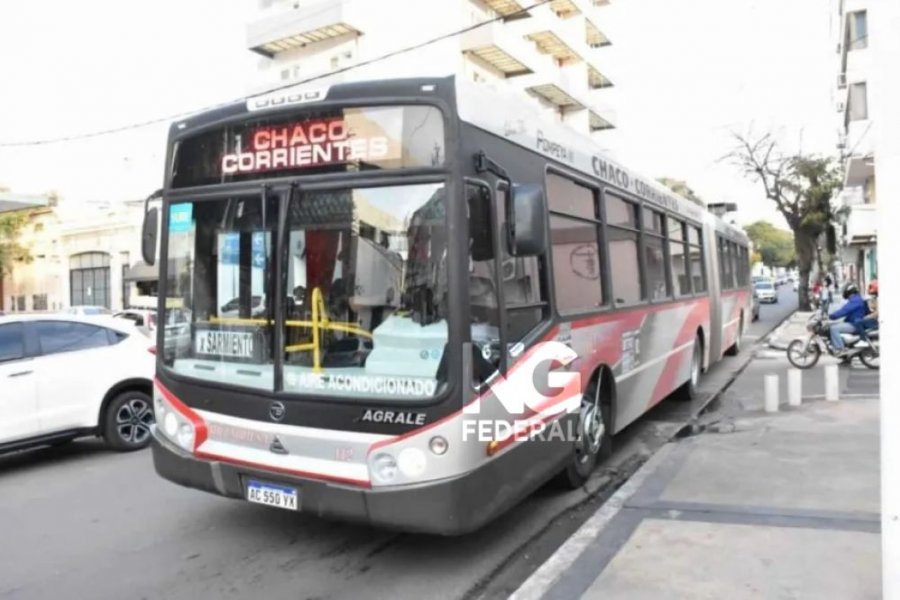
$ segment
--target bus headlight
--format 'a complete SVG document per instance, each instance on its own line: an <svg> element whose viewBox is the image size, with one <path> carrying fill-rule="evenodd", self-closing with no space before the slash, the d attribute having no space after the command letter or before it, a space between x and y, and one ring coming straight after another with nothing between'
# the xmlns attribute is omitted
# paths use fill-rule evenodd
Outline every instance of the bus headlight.
<svg viewBox="0 0 900 600"><path fill-rule="evenodd" d="M164 430L166 434L169 438L174 440L178 430L178 420L174 413L175 412L166 412L163 422Z"/></svg>
<svg viewBox="0 0 900 600"><path fill-rule="evenodd" d="M194 427L190 423L184 422L178 428L176 440L178 444L188 451L192 450L194 445Z"/></svg>
<svg viewBox="0 0 900 600"><path fill-rule="evenodd" d="M392 455L385 453L380 453L373 458L372 463L372 473L374 477L381 482L386 483L390 482L396 477L398 469L397 463L395 459Z"/></svg>
<svg viewBox="0 0 900 600"><path fill-rule="evenodd" d="M429 447L432 452L436 455L440 456L446 453L449 447L448 441L444 437L440 436L434 436L429 442Z"/></svg>
<svg viewBox="0 0 900 600"><path fill-rule="evenodd" d="M425 471L427 462L425 453L416 448L406 448L399 453L397 463L400 471L404 476L412 478L419 476Z"/></svg>

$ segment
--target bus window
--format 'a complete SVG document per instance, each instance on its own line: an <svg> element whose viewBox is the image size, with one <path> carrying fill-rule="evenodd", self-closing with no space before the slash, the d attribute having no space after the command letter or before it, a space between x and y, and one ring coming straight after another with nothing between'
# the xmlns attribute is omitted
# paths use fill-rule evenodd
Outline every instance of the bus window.
<svg viewBox="0 0 900 600"><path fill-rule="evenodd" d="M482 185L466 184L469 231L469 271L470 331L472 342L480 351L473 362L473 375L477 384L483 382L499 367L501 355L499 327L499 306L496 282L492 210L490 191Z"/></svg>
<svg viewBox="0 0 900 600"><path fill-rule="evenodd" d="M163 357L164 364L176 371L196 376L226 365L237 365L218 372L217 379L231 384L270 390L273 385L273 360L270 342L272 333L271 318L272 250L277 214L276 199L247 196L190 203L178 203L170 206L168 245L167 291ZM242 363L253 363L254 369L240 369Z"/></svg>
<svg viewBox="0 0 900 600"><path fill-rule="evenodd" d="M692 288L694 293L705 293L707 290L704 257L705 248L701 242L700 228L688 225L688 239L689 243L687 247L689 268L689 273L692 283Z"/></svg>
<svg viewBox="0 0 900 600"><path fill-rule="evenodd" d="M596 216L595 194L593 190L550 172L547 176L548 202L550 209L550 227L554 284L558 312L564 315L595 309L604 303L601 274L602 262L599 239L600 222Z"/></svg>
<svg viewBox="0 0 900 600"><path fill-rule="evenodd" d="M598 219L594 194L593 190L566 178L553 173L548 173L546 178L548 206L551 213L562 214L568 216L597 221Z"/></svg>
<svg viewBox="0 0 900 600"><path fill-rule="evenodd" d="M684 222L673 217L667 217L670 266L675 294L679 296L689 295L691 291L689 271L689 266L687 262L688 253L685 241Z"/></svg>
<svg viewBox="0 0 900 600"><path fill-rule="evenodd" d="M506 342L511 345L521 340L547 316L547 295L544 288L545 271L543 267L543 257L513 257L509 255L507 245L500 243L500 275L506 312ZM505 230L506 189L502 187L497 190L496 213L501 232Z"/></svg>
<svg viewBox="0 0 900 600"><path fill-rule="evenodd" d="M601 276L601 262L598 237L598 224L563 217L555 214L550 217L550 227L552 247L554 284L557 308L560 314L569 314L594 309L603 304Z"/></svg>
<svg viewBox="0 0 900 600"><path fill-rule="evenodd" d="M606 197L607 243L608 248L612 291L617 304L633 304L641 301L644 296L638 249L638 206L607 193Z"/></svg>
<svg viewBox="0 0 900 600"><path fill-rule="evenodd" d="M284 330L284 390L292 392L402 399L434 395L439 387L438 373L447 342L447 313L445 197L442 183L398 186L355 188L303 192L289 204L287 219L288 253L285 273L288 293Z"/></svg>
<svg viewBox="0 0 900 600"><path fill-rule="evenodd" d="M669 295L666 274L663 231L663 215L650 209L644 209L644 227L643 242L649 300L654 301L665 300Z"/></svg>

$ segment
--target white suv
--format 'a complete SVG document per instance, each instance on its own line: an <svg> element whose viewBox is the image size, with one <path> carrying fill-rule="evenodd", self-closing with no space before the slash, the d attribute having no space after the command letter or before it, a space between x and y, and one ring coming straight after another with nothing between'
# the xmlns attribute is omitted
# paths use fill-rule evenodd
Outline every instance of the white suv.
<svg viewBox="0 0 900 600"><path fill-rule="evenodd" d="M122 451L134 450L148 446L153 419L152 404L152 381L155 364L154 343L127 320L108 317L84 317L64 315L12 315L0 318L0 452L34 446L63 443L82 436L99 435L113 448Z"/></svg>

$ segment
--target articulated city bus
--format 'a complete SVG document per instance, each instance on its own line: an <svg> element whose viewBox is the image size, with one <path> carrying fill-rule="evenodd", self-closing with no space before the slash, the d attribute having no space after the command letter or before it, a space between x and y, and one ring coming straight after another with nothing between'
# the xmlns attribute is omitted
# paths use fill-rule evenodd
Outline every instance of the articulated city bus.
<svg viewBox="0 0 900 600"><path fill-rule="evenodd" d="M605 157L588 138L540 117L526 101L448 77L353 83L271 93L189 118L171 126L161 210L148 209L143 239L145 259L152 263L160 232L160 312L166 312L158 340L153 457L158 474L180 484L235 498L320 515L412 531L459 535L486 523L553 477L579 487L611 448L612 437L668 395L692 398L702 371L738 346L751 316L748 245L744 232ZM513 432L496 424L526 424Z"/></svg>

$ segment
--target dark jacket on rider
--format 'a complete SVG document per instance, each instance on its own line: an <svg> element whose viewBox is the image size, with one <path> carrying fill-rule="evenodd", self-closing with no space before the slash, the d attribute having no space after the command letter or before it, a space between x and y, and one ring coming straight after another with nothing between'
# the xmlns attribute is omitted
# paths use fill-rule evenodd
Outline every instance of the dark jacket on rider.
<svg viewBox="0 0 900 600"><path fill-rule="evenodd" d="M863 319L868 312L867 304L860 294L853 294L842 307L830 314L829 318L833 320L844 318L846 322L854 324Z"/></svg>

